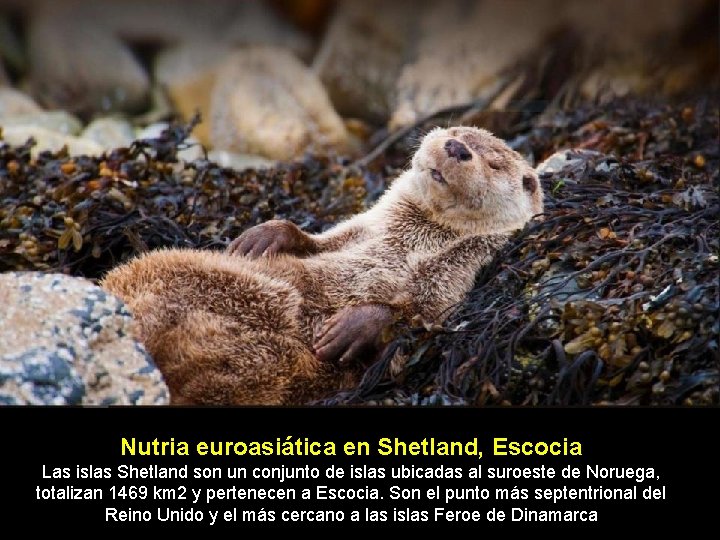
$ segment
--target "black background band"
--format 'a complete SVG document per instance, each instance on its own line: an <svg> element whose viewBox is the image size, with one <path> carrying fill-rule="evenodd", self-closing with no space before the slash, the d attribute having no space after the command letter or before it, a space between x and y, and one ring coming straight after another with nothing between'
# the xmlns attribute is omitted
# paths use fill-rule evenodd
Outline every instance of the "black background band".
<svg viewBox="0 0 720 540"><path fill-rule="evenodd" d="M21 522L28 533L47 528L76 531L103 528L125 531L153 528L202 528L209 533L220 528L328 527L332 528L427 527L464 527L509 532L525 526L578 530L632 528L661 530L671 525L692 531L712 522L718 501L717 452L712 442L718 419L718 409L598 408L179 408L4 408L0 411L1 431L3 523ZM313 500L277 501L201 501L111 500L109 490L123 486L161 487L264 488L312 488ZM267 441L273 444L286 438L336 443L337 456L197 456L197 442ZM191 475L194 467L247 467L318 467L319 480L290 480L284 483L267 480L194 480ZM476 437L484 456L379 456L377 451L380 438L398 439L407 442L427 440L468 442ZM272 523L224 522L221 517L211 528L207 522L159 522L154 518L158 507L174 509L217 510L222 514L233 509L275 510L277 519ZM493 456L493 438L532 442L576 441L582 444L582 456ZM639 500L596 500L534 501L534 489L565 486L575 487L637 488ZM587 464L603 467L652 467L659 478L639 483L633 479L563 480L561 470L568 465L586 471ZM509 516L512 507L536 510L597 510L599 522L512 522ZM481 464L485 474L489 467L553 467L558 475L553 479L474 480L467 477L467 469ZM121 456L122 437L139 441L161 441L188 442L190 456ZM119 465L176 467L189 465L189 479L118 479L116 472ZM103 488L104 500L37 500L36 489L50 487ZM464 473L461 480L390 478L392 468L401 468L460 467ZM383 500L314 500L315 485L333 488L377 488ZM431 501L424 494L432 486L444 488L488 488L493 495L489 500ZM282 522L281 510L343 510L345 519L340 523ZM153 521L116 523L106 520L105 507L152 511ZM433 519L435 509L479 511L483 518L477 522L451 522ZM76 466L112 467L113 478L88 480L75 478ZM350 479L349 466L384 467L386 479ZM393 509L427 510L428 522L412 523L393 521ZM495 501L495 488L528 488L529 500ZM390 486L421 489L422 500L389 500ZM346 441L367 441L372 451L370 456L345 456L343 446ZM644 488L665 488L665 500L645 501L640 494ZM47 475L55 468L70 467L70 479L43 479L43 465ZM385 523L366 523L365 509L387 512ZM492 507L506 511L507 519L501 523L487 521L487 513ZM345 469L344 479L325 479L325 470L332 465ZM350 511L361 510L361 522L350 522Z"/></svg>

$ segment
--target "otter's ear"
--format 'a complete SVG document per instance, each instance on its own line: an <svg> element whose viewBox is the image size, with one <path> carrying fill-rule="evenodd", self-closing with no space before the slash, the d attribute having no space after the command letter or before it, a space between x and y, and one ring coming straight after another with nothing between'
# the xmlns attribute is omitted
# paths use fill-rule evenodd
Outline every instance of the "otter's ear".
<svg viewBox="0 0 720 540"><path fill-rule="evenodd" d="M538 185L537 180L534 176L530 174L525 174L522 179L523 183L523 188L527 191L532 194L537 190Z"/></svg>

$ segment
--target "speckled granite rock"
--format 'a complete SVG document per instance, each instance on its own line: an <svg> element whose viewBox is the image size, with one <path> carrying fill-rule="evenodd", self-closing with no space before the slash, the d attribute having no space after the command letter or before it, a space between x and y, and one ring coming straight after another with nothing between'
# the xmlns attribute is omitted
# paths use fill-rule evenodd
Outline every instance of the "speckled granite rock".
<svg viewBox="0 0 720 540"><path fill-rule="evenodd" d="M0 404L71 405L160 405L168 403L168 390L159 372L145 350L133 336L133 322L124 304L89 281L58 274L27 273L0 274L0 362Z"/></svg>

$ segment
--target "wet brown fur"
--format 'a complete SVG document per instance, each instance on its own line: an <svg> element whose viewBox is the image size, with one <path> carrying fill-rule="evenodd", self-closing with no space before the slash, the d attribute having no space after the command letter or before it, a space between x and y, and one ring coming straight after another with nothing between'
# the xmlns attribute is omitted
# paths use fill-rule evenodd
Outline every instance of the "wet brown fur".
<svg viewBox="0 0 720 540"><path fill-rule="evenodd" d="M362 371L358 365L342 367L318 361L311 348L325 321L344 307L379 303L406 317L419 315L428 321L440 321L448 308L462 299L471 287L478 268L487 263L506 241L510 232L523 226L533 215L542 212L542 193L535 174L523 158L487 132L473 127L431 131L423 140L410 169L401 174L374 207L319 235L303 235L304 255L283 254L252 259L214 252L191 250L164 250L148 253L110 272L103 281L103 287L125 300L140 325L143 341L169 384L173 403L242 404L300 404L357 383ZM473 159L464 162L448 156L443 144L453 137L472 149ZM442 172L442 183L433 177L432 170ZM265 225L285 227L281 221Z"/></svg>

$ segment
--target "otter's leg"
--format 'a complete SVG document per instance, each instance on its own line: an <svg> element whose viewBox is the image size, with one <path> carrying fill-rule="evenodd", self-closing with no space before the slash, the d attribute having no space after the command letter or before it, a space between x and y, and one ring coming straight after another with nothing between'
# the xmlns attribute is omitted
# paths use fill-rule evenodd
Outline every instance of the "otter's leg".
<svg viewBox="0 0 720 540"><path fill-rule="evenodd" d="M262 405L277 405L294 403L294 396L290 393L291 384L297 377L313 370L315 360L308 350L297 338L284 336L281 327L276 331L264 331L250 330L241 323L219 314L193 310L175 325L152 335L146 342L148 350L158 363L170 387L173 404Z"/></svg>
<svg viewBox="0 0 720 540"><path fill-rule="evenodd" d="M105 288L121 297L128 305L140 327L142 340L163 374L170 388L173 403L238 404L278 404L294 402L289 390L291 381L299 377L313 379L318 364L312 353L302 340L297 316L301 299L297 291L286 283L260 275L234 258L215 253L180 250L169 250L148 254L111 272L102 283Z"/></svg>

